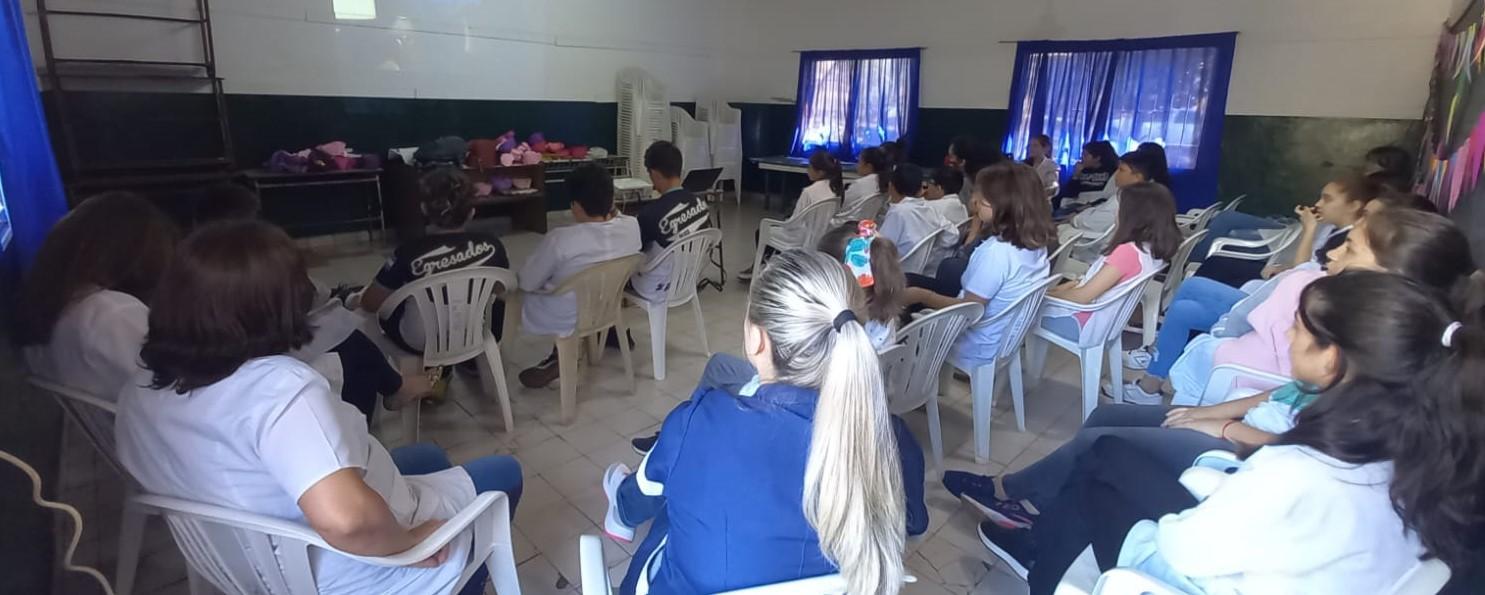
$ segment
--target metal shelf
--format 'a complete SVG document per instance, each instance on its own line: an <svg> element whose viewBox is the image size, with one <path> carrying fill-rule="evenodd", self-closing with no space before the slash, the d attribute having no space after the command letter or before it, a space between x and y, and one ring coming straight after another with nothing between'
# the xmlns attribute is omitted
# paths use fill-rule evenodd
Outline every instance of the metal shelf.
<svg viewBox="0 0 1485 595"><path fill-rule="evenodd" d="M204 24L208 22L204 19L198 18L149 15L127 13L99 12L72 10L59 10L42 8L40 12L51 15L108 18L112 18L161 22L170 22L192 24Z"/></svg>

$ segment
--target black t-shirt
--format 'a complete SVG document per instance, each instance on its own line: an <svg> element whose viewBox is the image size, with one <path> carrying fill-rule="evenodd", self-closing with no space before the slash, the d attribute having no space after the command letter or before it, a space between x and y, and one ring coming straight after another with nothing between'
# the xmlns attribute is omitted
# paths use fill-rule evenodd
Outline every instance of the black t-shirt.
<svg viewBox="0 0 1485 595"><path fill-rule="evenodd" d="M1327 265L1329 261L1329 253L1344 244L1350 231L1351 230L1347 229L1341 231L1333 232L1314 254L1316 262L1323 266Z"/></svg>
<svg viewBox="0 0 1485 595"><path fill-rule="evenodd" d="M376 283L387 289L394 291L414 281L434 274L471 267L483 266L509 268L509 259L505 248L498 238L485 233L459 232L458 233L430 234L405 243L397 248L375 277ZM380 323L388 336L401 338L399 328L406 303L396 309L390 317Z"/></svg>
<svg viewBox="0 0 1485 595"><path fill-rule="evenodd" d="M1084 169L1071 177L1061 193L1065 197L1074 198L1085 192L1095 192L1104 190L1113 174L1113 170L1089 169Z"/></svg>
<svg viewBox="0 0 1485 595"><path fill-rule="evenodd" d="M641 208L636 217L640 230L642 247L648 251L653 245L662 249L667 247L676 239L686 235L709 227L708 208L705 202L683 188L670 191Z"/></svg>

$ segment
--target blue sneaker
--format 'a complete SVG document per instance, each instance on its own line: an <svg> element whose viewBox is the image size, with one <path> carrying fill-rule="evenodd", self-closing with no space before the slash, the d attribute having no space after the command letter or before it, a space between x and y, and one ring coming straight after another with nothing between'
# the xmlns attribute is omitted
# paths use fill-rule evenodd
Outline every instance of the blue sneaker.
<svg viewBox="0 0 1485 595"><path fill-rule="evenodd" d="M959 471L950 471L945 473L943 481L945 487L948 491L976 508L989 520L1006 529L1029 529L1034 523L1039 513L1029 502L1022 500L1002 499L997 497L993 476L985 476Z"/></svg>
<svg viewBox="0 0 1485 595"><path fill-rule="evenodd" d="M654 445L658 442L659 434L657 433L651 436L636 438L631 440L631 444L635 452L642 457L647 455L653 449Z"/></svg>
<svg viewBox="0 0 1485 595"><path fill-rule="evenodd" d="M1036 550L1029 529L1005 529L992 522L987 521L980 524L977 531L983 544L1023 580L1027 579L1029 571L1036 561Z"/></svg>

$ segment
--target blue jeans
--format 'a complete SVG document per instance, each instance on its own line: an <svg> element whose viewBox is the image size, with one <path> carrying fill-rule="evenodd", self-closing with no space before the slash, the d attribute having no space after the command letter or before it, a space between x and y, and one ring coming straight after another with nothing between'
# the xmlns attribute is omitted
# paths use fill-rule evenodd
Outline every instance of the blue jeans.
<svg viewBox="0 0 1485 595"><path fill-rule="evenodd" d="M1193 332L1208 332L1219 318L1247 295L1242 291L1224 283L1203 277L1192 277L1181 284L1177 290L1165 315L1164 323L1159 329L1155 346L1156 356L1146 371L1150 376L1165 378L1169 376L1170 368L1185 349Z"/></svg>
<svg viewBox="0 0 1485 595"><path fill-rule="evenodd" d="M1190 261L1199 263L1205 260L1215 239L1223 237L1256 237L1256 235L1242 233L1246 231L1269 229L1280 229L1283 225L1271 219L1259 217L1235 211L1227 211L1216 216L1208 226L1209 234L1195 246L1190 256Z"/></svg>
<svg viewBox="0 0 1485 595"><path fill-rule="evenodd" d="M493 455L473 460L461 466L471 478L477 493L497 491L506 493L510 502L509 510L513 518L522 492L523 482L520 465L513 457ZM449 469L452 465L445 452L437 446L429 443L418 443L400 447L389 451L394 464L403 475L425 475ZM458 595L481 595L488 580L488 570L482 565L460 591Z"/></svg>
<svg viewBox="0 0 1485 595"><path fill-rule="evenodd" d="M752 381L757 375L756 369L744 359L725 353L719 353L712 356L707 363L700 379L698 388L705 389L715 388L725 390L735 395L739 395L742 388Z"/></svg>

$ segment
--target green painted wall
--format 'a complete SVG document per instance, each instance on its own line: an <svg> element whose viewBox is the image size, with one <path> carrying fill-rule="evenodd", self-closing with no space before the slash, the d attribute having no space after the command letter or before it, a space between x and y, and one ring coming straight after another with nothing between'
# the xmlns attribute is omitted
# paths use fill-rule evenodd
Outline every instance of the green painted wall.
<svg viewBox="0 0 1485 595"><path fill-rule="evenodd" d="M1292 214L1294 205L1313 202L1326 182L1332 177L1349 169L1360 167L1366 150L1381 145L1393 145L1415 151L1422 134L1421 120L1395 120L1258 116L1231 116L1226 117L1218 195L1229 198L1242 194L1250 195L1242 210L1256 214Z"/></svg>
<svg viewBox="0 0 1485 595"><path fill-rule="evenodd" d="M228 95L227 100L238 167L254 167L277 148L297 149L338 138L363 151L415 145L449 133L469 138L492 137L512 128L523 134L542 129L552 139L615 148L616 104L597 102L461 100L254 95ZM1244 210L1260 214L1290 214L1295 204L1312 201L1326 180L1345 168L1357 166L1368 147L1386 144L1415 148L1422 130L1419 121L1259 116L1227 116L1223 138L1219 196L1252 195ZM135 155L163 156L170 151L209 152L211 145L200 141L200 119L211 111L205 96L158 94L89 93L74 96L82 120L83 154L94 159ZM938 166L950 139L963 132L998 141L1005 133L1009 114L1002 109L924 108L919 113L919 129L909 155L924 166ZM786 154L792 141L795 109L793 104L738 103L743 113L744 152L748 157ZM748 163L743 186L752 190L762 190L762 176ZM790 180L786 194L797 193L800 180ZM553 205L566 204L554 196Z"/></svg>

